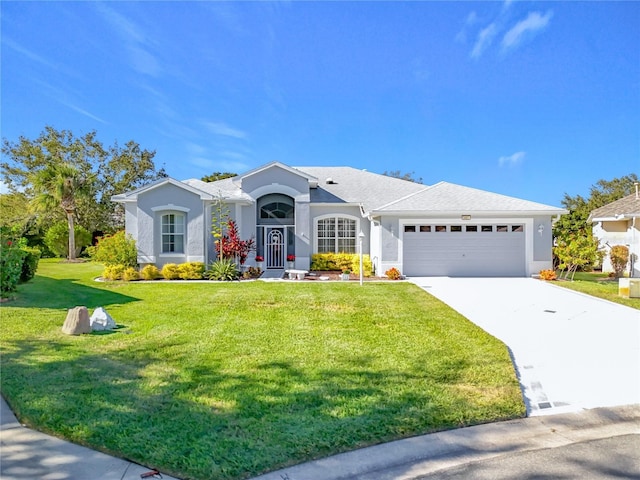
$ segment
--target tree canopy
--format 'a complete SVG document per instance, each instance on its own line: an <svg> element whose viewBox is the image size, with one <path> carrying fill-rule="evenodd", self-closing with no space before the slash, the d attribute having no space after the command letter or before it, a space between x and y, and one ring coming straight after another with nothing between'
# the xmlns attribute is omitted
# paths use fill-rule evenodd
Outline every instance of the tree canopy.
<svg viewBox="0 0 640 480"><path fill-rule="evenodd" d="M393 171L387 171L383 172L383 175L392 177L421 184L423 183L423 179L421 177L416 179L414 176L415 172L411 172L403 173L399 170L395 170Z"/></svg>
<svg viewBox="0 0 640 480"><path fill-rule="evenodd" d="M213 172L212 174L203 176L201 180L205 182L212 182L220 180L237 176L237 174L236 173L224 172Z"/></svg>
<svg viewBox="0 0 640 480"><path fill-rule="evenodd" d="M561 205L571 213L562 216L554 225L553 232L556 242L554 252L562 265L566 266L568 271L577 268L587 268L597 263L601 255L598 251L598 241L592 236L592 224L588 220L590 213L594 210L633 193L635 189L634 183L638 182L638 174L632 173L625 176L608 181L602 179L591 186L589 197L585 199L582 195L571 196L565 193Z"/></svg>
<svg viewBox="0 0 640 480"><path fill-rule="evenodd" d="M47 196L62 201L60 188L65 188L65 181L53 181L63 170L74 175L67 175L67 187L73 186L78 195L65 196L65 205L73 198L73 208L69 210L61 208L31 209L28 218L35 217L41 233L60 220L68 221L68 214L72 209L74 221L91 231L113 232L124 227L123 207L110 201L112 195L136 188L166 175L163 168L157 170L153 161L156 152L141 148L135 141L130 140L121 148L117 142L106 148L98 139L95 130L78 137L68 130L59 130L47 125L35 140L20 136L17 141L2 138L2 179L13 196L11 204L19 204L18 200L26 199L29 205L34 206L38 204L37 198L43 199Z"/></svg>

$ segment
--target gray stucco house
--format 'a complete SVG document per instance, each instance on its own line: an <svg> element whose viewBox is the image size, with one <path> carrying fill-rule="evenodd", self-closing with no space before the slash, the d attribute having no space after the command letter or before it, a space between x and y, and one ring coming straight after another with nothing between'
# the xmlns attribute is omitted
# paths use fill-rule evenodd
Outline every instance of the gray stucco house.
<svg viewBox="0 0 640 480"><path fill-rule="evenodd" d="M238 176L210 183L194 179L183 181L166 178L133 191L111 197L125 208L126 230L137 242L139 263L161 265L189 261L214 262L215 250L211 230L212 207L218 198L228 205L231 217L237 222L241 238L256 237L259 255L264 257L266 269L285 269L286 255L295 254L295 268L309 269L312 254L324 252L358 252L359 234L363 233L363 252L370 255L376 274L382 274L393 266L408 276L529 276L552 267L552 220L567 210L444 182L428 186L349 167L291 167L278 162L272 162ZM253 256L246 261L249 266L256 262Z"/></svg>

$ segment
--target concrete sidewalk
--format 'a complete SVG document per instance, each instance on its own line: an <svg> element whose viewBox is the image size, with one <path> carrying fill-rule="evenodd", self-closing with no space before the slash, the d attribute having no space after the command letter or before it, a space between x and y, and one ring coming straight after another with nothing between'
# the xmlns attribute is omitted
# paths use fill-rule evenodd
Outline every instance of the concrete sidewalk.
<svg viewBox="0 0 640 480"><path fill-rule="evenodd" d="M366 448L287 468L256 477L252 480L411 480L453 467L520 452L557 448L584 441L640 434L640 405L588 410L551 416L541 416L453 430L401 440ZM640 466L640 451L636 460Z"/></svg>
<svg viewBox="0 0 640 480"><path fill-rule="evenodd" d="M140 480L140 475L152 469L83 447L31 429L23 426L19 423L3 397L0 401L0 479L8 480ZM163 474L162 478L166 480L177 480L174 478Z"/></svg>

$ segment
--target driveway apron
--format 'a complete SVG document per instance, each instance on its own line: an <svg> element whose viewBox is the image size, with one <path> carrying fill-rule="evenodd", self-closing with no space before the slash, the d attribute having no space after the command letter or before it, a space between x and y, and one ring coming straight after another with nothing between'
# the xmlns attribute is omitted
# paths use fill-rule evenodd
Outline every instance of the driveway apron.
<svg viewBox="0 0 640 480"><path fill-rule="evenodd" d="M504 342L509 348L520 383L529 416L553 414L589 408L636 404L640 403L640 311L530 278L474 278L416 277L409 280L450 306L490 334Z"/></svg>

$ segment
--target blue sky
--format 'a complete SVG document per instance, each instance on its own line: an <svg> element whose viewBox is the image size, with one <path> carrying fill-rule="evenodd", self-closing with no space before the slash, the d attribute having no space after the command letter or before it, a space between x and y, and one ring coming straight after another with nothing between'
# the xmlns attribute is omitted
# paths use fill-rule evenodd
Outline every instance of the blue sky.
<svg viewBox="0 0 640 480"><path fill-rule="evenodd" d="M565 193L588 195L590 185L640 171L640 2L184 2L1 2L2 136L7 139L36 138L47 124L80 135L95 129L104 145L132 140L157 153L154 161L176 179L198 178L214 171L242 172L275 160L294 166L347 165L379 173L395 170L413 173L429 185L441 180L558 206Z"/></svg>

